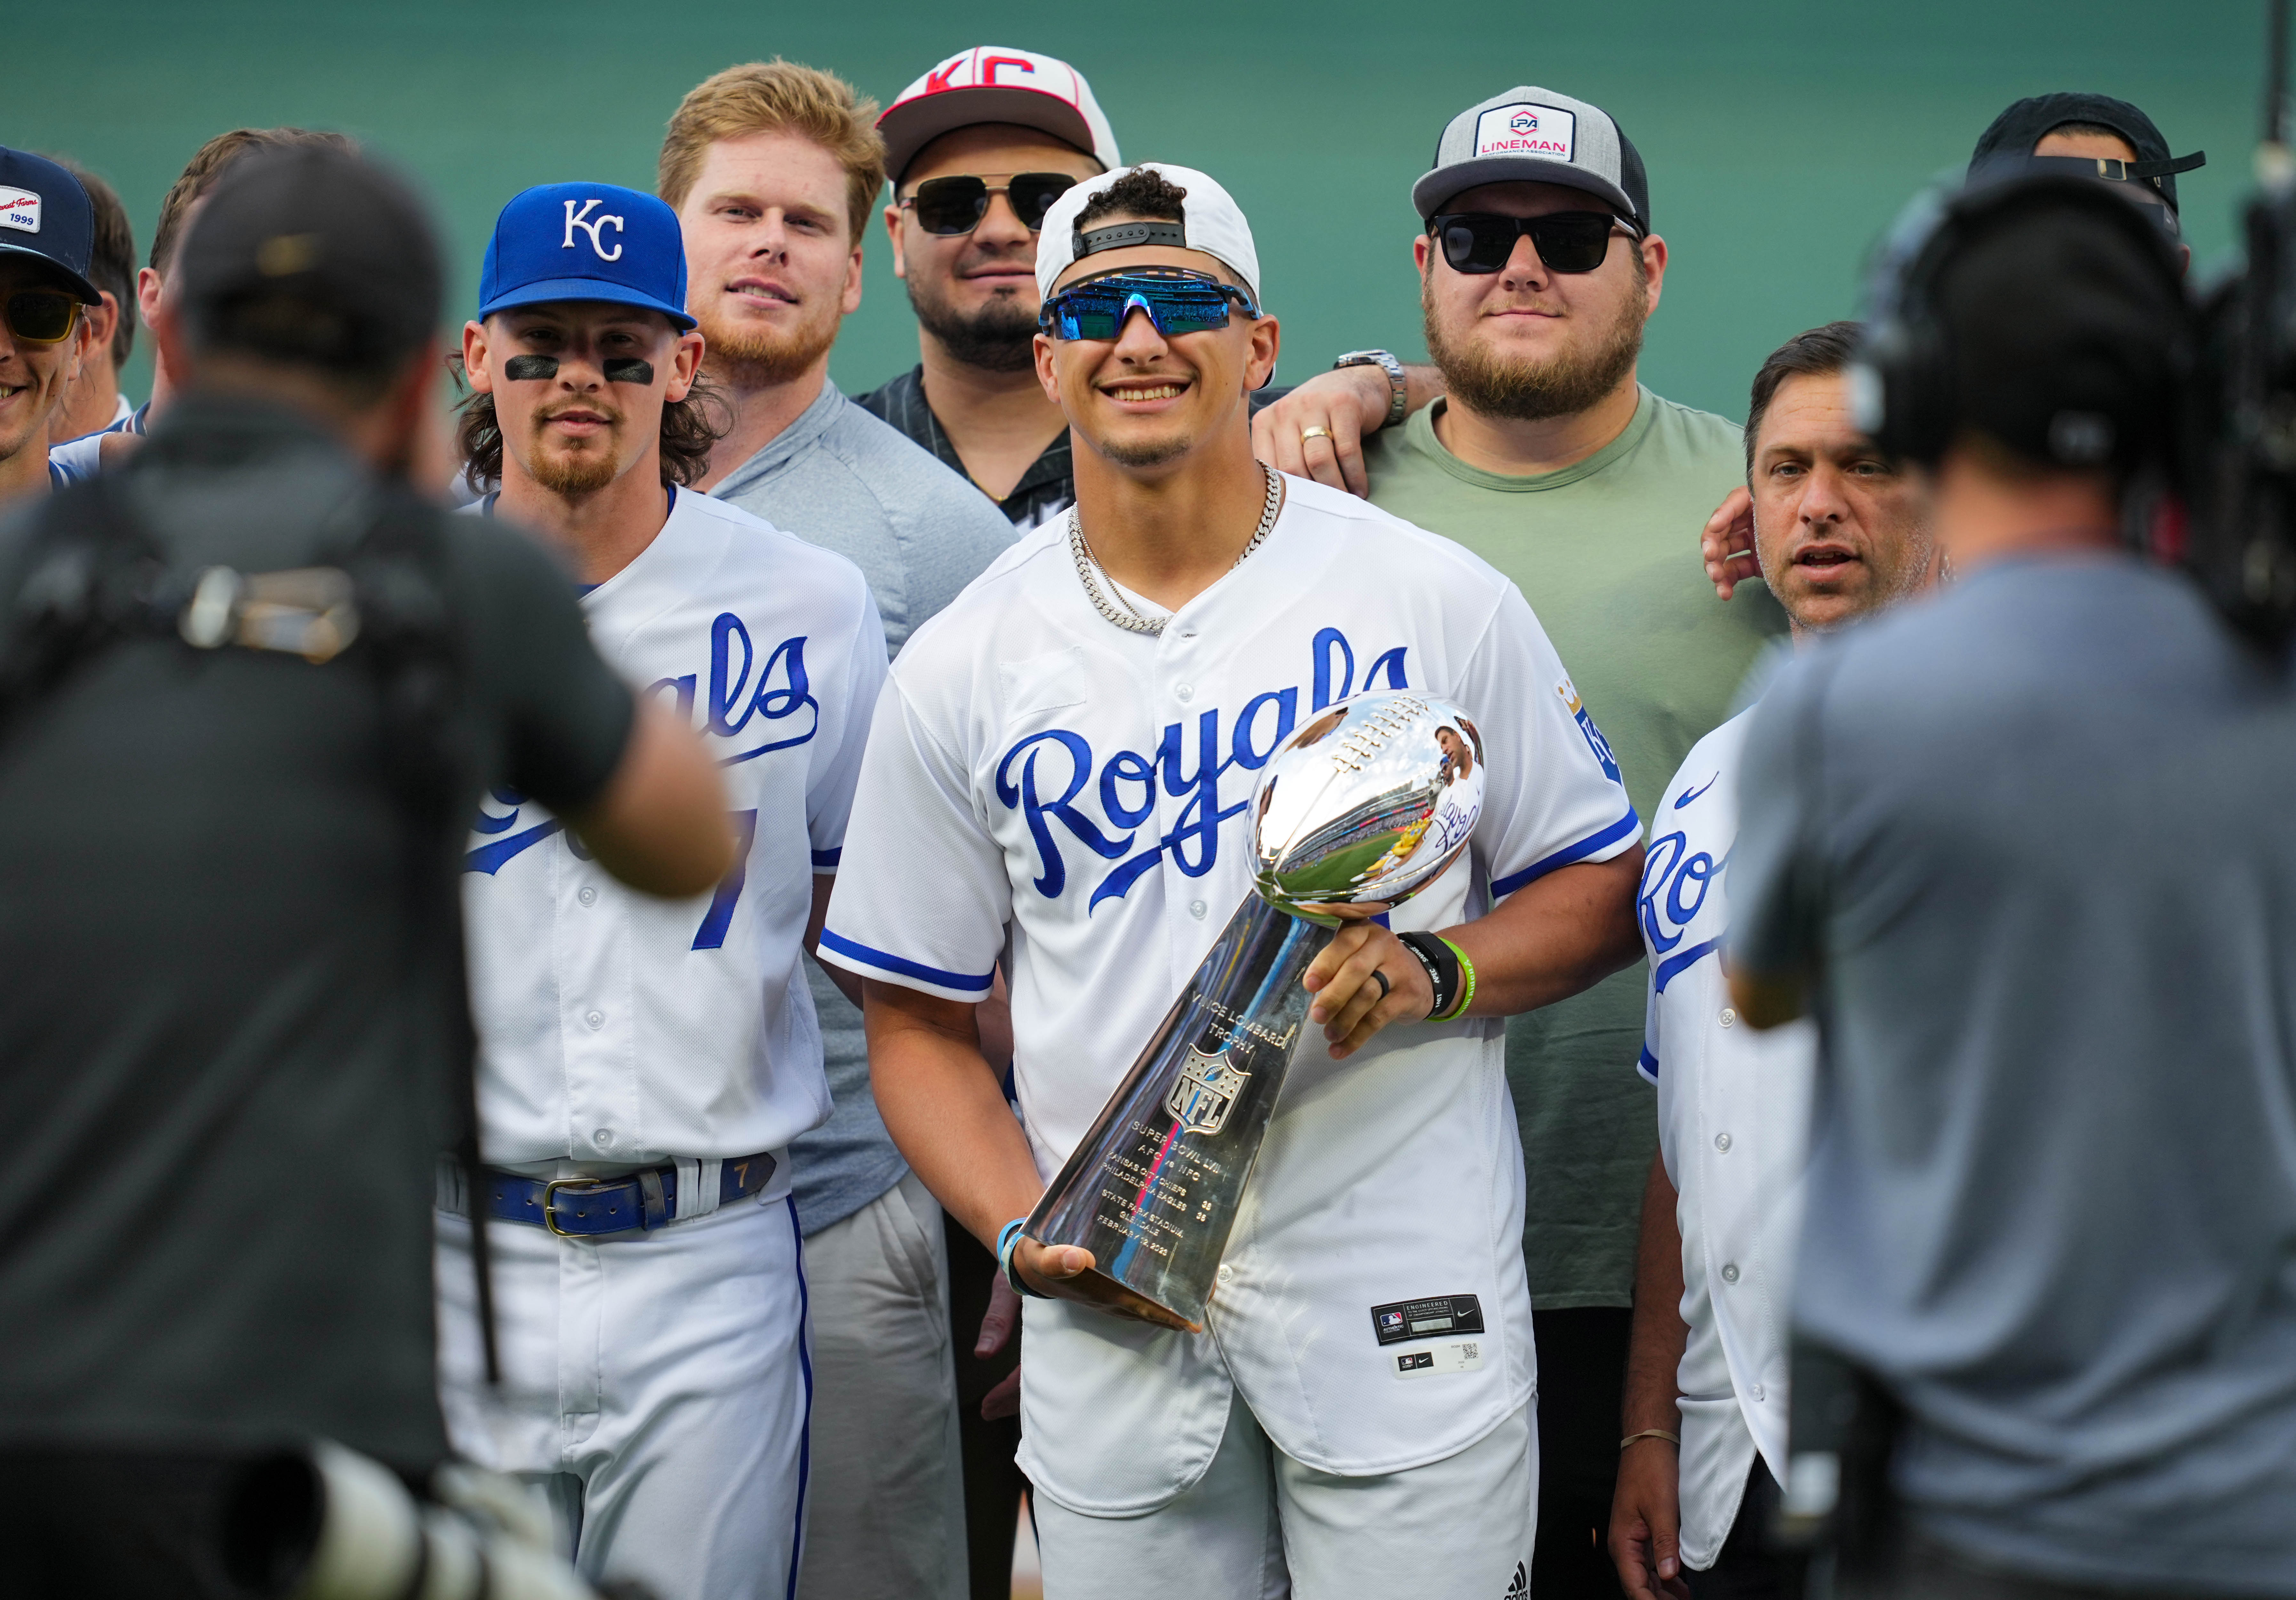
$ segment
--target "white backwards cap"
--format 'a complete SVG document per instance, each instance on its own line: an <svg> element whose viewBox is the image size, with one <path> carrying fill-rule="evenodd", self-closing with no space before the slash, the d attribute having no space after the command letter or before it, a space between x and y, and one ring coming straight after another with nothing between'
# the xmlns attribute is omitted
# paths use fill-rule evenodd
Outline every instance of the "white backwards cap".
<svg viewBox="0 0 2296 1600"><path fill-rule="evenodd" d="M1119 168L1077 184L1061 194L1047 213L1039 235L1036 275L1041 296L1050 297L1060 276L1077 260L1097 250L1148 243L1172 243L1210 255L1241 277L1257 302L1261 297L1257 254L1250 230L1240 208L1222 185L1199 170L1166 163L1143 162L1138 168ZM1182 223L1110 224L1091 228L1089 240L1077 232L1075 221L1087 201L1134 169L1152 170L1185 193Z"/></svg>

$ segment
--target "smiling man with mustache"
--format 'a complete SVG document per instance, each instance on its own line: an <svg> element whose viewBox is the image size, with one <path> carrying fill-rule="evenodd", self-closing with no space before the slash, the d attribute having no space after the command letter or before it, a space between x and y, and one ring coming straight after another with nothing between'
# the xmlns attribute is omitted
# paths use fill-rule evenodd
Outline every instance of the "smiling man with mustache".
<svg viewBox="0 0 2296 1600"><path fill-rule="evenodd" d="M1338 491L1264 468L1252 457L1247 406L1281 353L1250 226L1231 195L1206 173L1156 162L1093 177L1062 194L1038 229L1037 378L1070 422L1078 499L1068 513L1029 532L902 653L880 706L855 804L851 856L821 939L822 956L865 978L876 1101L919 1173L1028 1294L1021 1443L1048 1593L1070 1600L1305 1600L1406 1592L1494 1596L1526 1590L1538 1463L1530 1406L1536 1366L1521 1253L1521 1156L1505 1104L1502 1017L1573 993L1633 958L1638 819L1521 591L1469 552ZM1368 687L1423 691L1469 710L1485 801L1463 825L1474 859L1380 923L1350 923L1305 974L1307 1039L1257 1162L1203 1332L1141 1328L1079 1302L1086 1251L1022 1237L1027 1218L1248 888L1252 775L1338 699ZM1011 984L1016 1121L976 1017L1001 963ZM1407 1333L1398 1306L1432 1297L1456 1311Z"/></svg>

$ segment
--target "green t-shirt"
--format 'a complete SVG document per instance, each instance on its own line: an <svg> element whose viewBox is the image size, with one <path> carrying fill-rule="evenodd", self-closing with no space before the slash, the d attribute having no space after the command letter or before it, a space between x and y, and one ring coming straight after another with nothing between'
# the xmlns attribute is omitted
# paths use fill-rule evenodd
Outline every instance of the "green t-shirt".
<svg viewBox="0 0 2296 1600"><path fill-rule="evenodd" d="M1619 761L1630 798L1645 824L1692 744L1726 718L1735 686L1767 640L1786 631L1783 612L1762 585L1742 586L1731 603L1720 603L1704 575L1698 548L1699 529L1728 490L1744 480L1742 434L1738 425L1642 392L1633 420L1619 438L1587 459L1554 473L1506 477L1461 463L1438 440L1432 424L1443 400L1365 442L1373 504L1468 547L1513 578L1524 593ZM1506 1064L1519 1118L1528 1174L1525 1248L1533 1304L1546 1309L1631 1304L1639 1206L1657 1131L1651 1095L1634 1071L1644 1030L1646 965L1640 962L1575 997L1509 1021Z"/></svg>

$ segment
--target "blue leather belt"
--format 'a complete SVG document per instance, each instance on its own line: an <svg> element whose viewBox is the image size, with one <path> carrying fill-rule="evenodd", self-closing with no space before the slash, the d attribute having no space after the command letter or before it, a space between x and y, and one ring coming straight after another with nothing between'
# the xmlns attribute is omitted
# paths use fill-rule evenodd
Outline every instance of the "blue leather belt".
<svg viewBox="0 0 2296 1600"><path fill-rule="evenodd" d="M656 1229L677 1219L677 1168L670 1166L646 1169L612 1179L537 1179L490 1169L485 1174L491 1218L541 1227L562 1236L586 1237ZM719 1183L720 1207L763 1191L775 1170L776 1161L769 1153L723 1160Z"/></svg>

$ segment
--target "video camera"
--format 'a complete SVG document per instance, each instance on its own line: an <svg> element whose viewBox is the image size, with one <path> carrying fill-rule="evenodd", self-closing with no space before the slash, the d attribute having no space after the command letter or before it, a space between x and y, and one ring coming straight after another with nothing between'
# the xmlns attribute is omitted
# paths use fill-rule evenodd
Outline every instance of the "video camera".
<svg viewBox="0 0 2296 1600"><path fill-rule="evenodd" d="M2296 160L2285 138L2288 0L2276 0L2270 12L2264 135L2257 157L2258 191L2244 209L2244 262L2201 297L2201 344L2191 398L2185 488L2188 521L2182 538L2155 539L2152 554L2187 568L2233 626L2260 644L2279 649L2296 633Z"/></svg>
<svg viewBox="0 0 2296 1600"><path fill-rule="evenodd" d="M647 1589L627 1582L594 1588L551 1550L549 1520L513 1480L454 1463L434 1473L427 1500L419 1500L384 1465L342 1447L323 1440L250 1464L226 1493L221 1528L223 1567L242 1592L292 1600L652 1600Z"/></svg>

